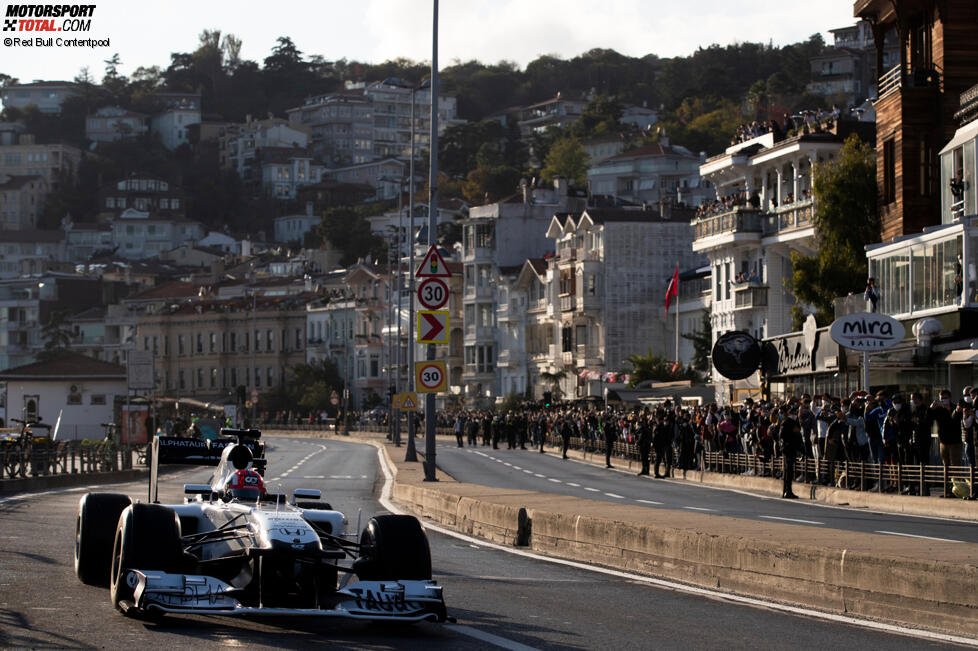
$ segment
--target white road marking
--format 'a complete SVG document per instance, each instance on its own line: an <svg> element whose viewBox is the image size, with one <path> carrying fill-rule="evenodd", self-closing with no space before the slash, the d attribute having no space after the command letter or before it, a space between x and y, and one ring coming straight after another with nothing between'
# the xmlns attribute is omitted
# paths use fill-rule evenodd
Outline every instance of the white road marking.
<svg viewBox="0 0 978 651"><path fill-rule="evenodd" d="M548 478L548 482L549 481L556 483L563 483L562 480L561 480L554 478Z"/></svg>
<svg viewBox="0 0 978 651"><path fill-rule="evenodd" d="M709 512L714 512L717 510L703 507L684 506L682 508L691 510Z"/></svg>
<svg viewBox="0 0 978 651"><path fill-rule="evenodd" d="M462 625L450 625L451 629L480 641L488 643L501 648L513 651L533 651L535 647L528 646L481 630L470 626Z"/></svg>
<svg viewBox="0 0 978 651"><path fill-rule="evenodd" d="M821 525L826 524L823 522L801 519L773 516L761 515L760 518L790 522L794 522L806 524Z"/></svg>
<svg viewBox="0 0 978 651"><path fill-rule="evenodd" d="M660 505L664 504L661 502L649 500L639 499L635 501L642 503L656 505Z"/></svg>
<svg viewBox="0 0 978 651"><path fill-rule="evenodd" d="M884 531L880 530L875 533L922 539L937 541L958 543L965 542L963 541L943 538L920 535L889 531Z"/></svg>
<svg viewBox="0 0 978 651"><path fill-rule="evenodd" d="M545 475L537 473L533 473L535 477L540 478L545 478Z"/></svg>
<svg viewBox="0 0 978 651"><path fill-rule="evenodd" d="M580 487L580 484L575 483L571 482L567 482L568 487L569 486L576 487Z"/></svg>
<svg viewBox="0 0 978 651"><path fill-rule="evenodd" d="M303 479L324 479L327 477L323 475L318 475L308 476L308 475L303 477Z"/></svg>
<svg viewBox="0 0 978 651"><path fill-rule="evenodd" d="M617 499L625 499L625 497L617 494L606 492L605 491L604 495Z"/></svg>
<svg viewBox="0 0 978 651"><path fill-rule="evenodd" d="M529 474L533 474L532 470L526 469L524 469L523 472Z"/></svg>
<svg viewBox="0 0 978 651"><path fill-rule="evenodd" d="M509 467L513 467L511 463L508 462L504 462L504 465Z"/></svg>
<svg viewBox="0 0 978 651"><path fill-rule="evenodd" d="M523 470L522 467L514 465L511 467L515 470Z"/></svg>
<svg viewBox="0 0 978 651"><path fill-rule="evenodd" d="M855 626L922 639L953 643L976 647L978 643L975 639L909 628L833 613L816 611L809 606L799 607L697 587L622 571L598 567L573 561L549 557L496 544L471 537L426 521L424 528L480 546L544 562L562 565L590 572L599 573L685 593L720 599L729 602L783 612L807 618L812 618ZM377 446L379 463L385 478L379 502L392 513L401 514L406 513L391 501L393 476L381 449Z"/></svg>
<svg viewBox="0 0 978 651"><path fill-rule="evenodd" d="M600 492L599 489L588 487L584 487L584 490L592 492Z"/></svg>

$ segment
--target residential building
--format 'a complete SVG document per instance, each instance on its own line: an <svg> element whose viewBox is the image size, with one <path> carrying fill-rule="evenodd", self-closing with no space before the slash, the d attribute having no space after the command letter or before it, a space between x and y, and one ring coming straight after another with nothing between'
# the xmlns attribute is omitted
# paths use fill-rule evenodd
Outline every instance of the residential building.
<svg viewBox="0 0 978 651"><path fill-rule="evenodd" d="M690 223L694 210L663 204L657 208L633 209L586 208L582 213L555 214L546 233L554 242L556 255L551 261L556 301L552 303L555 345L549 360L555 371L564 370L567 376L561 387L565 397L586 397L589 393L581 372L588 370L593 377L624 370L629 356L652 353L668 358L673 357L676 327L665 312L665 296L668 284L677 266L681 269L699 266L706 260L704 254L692 250L693 229Z"/></svg>
<svg viewBox="0 0 978 651"><path fill-rule="evenodd" d="M521 111L518 123L521 137L528 138L534 134L540 134L545 133L549 127L564 128L577 121L589 101L583 98L578 100L568 99L558 92L555 97L524 107Z"/></svg>
<svg viewBox="0 0 978 651"><path fill-rule="evenodd" d="M641 131L646 131L650 130L652 126L656 124L658 120L658 111L651 109L643 103L643 106L631 105L626 105L622 107L622 114L619 119L619 123L631 125Z"/></svg>
<svg viewBox="0 0 978 651"><path fill-rule="evenodd" d="M191 144L191 126L201 124L200 94L171 94L158 93L157 97L165 107L158 113L152 116L150 126L151 133L158 135L163 146L168 150L172 151L185 144Z"/></svg>
<svg viewBox="0 0 978 651"><path fill-rule="evenodd" d="M814 208L811 190L814 164L831 159L842 146L846 134L863 130L865 124L852 121L838 121L834 132L804 133L776 141L774 134L770 133L731 146L722 154L709 158L700 168L700 174L714 185L717 201L702 207L693 223L695 229L693 250L709 257L713 285L711 313L713 340L728 331L747 331L759 340L791 332L791 308L795 302L790 290L792 252L810 255L815 252ZM713 371L718 400L727 401L738 396L735 390L758 389L757 377L733 383Z"/></svg>
<svg viewBox="0 0 978 651"><path fill-rule="evenodd" d="M501 378L501 392L505 395L512 391L525 392L533 399L541 399L550 386L536 380L542 372L550 372L553 367L552 360L556 354L554 318L554 299L551 295L553 274L549 267L551 262L556 262L553 255L548 254L547 258L532 258L525 261L515 282L511 287L504 309L501 302L498 317L501 333L513 347L509 350L502 348L497 360Z"/></svg>
<svg viewBox="0 0 978 651"><path fill-rule="evenodd" d="M85 125L85 135L88 140L99 143L104 142L113 142L123 139L141 137L148 132L148 115L116 106L100 107L94 114L86 116Z"/></svg>
<svg viewBox="0 0 978 651"><path fill-rule="evenodd" d="M388 158L345 167L334 168L328 171L329 177L335 181L346 184L364 184L372 188L375 194L367 200L387 200L396 199L407 179L408 166L405 162L392 158Z"/></svg>
<svg viewBox="0 0 978 651"><path fill-rule="evenodd" d="M0 174L11 176L40 176L47 182L49 192L56 190L62 181L75 178L82 158L81 150L73 146L62 144L36 144L32 134L19 134L16 143L0 145Z"/></svg>
<svg viewBox="0 0 978 651"><path fill-rule="evenodd" d="M500 270L520 266L529 258L540 258L554 249L546 234L554 214L582 211L585 206L585 198L570 193L565 179L556 179L552 189L523 187L521 193L497 203L470 208L468 218L463 220L463 245L462 260L464 267L463 314L464 326L464 354L465 368L462 379L466 398L492 400L502 394L496 371L497 354L500 350L496 337L497 287L500 281Z"/></svg>
<svg viewBox="0 0 978 651"><path fill-rule="evenodd" d="M323 167L313 161L311 150L303 148L265 147L258 151L256 159L261 184L266 194L280 200L293 200L297 198L299 188L318 183L323 177Z"/></svg>
<svg viewBox="0 0 978 651"><path fill-rule="evenodd" d="M954 135L955 123L952 118L959 105L959 97L973 85L978 59L978 6L966 0L857 0L854 4L855 16L869 21L872 27L879 75L878 98L874 104L877 118L877 172L880 195L883 242L918 232L941 221L937 152ZM887 45L885 37L890 31L897 34L896 44L899 56L888 69L882 64Z"/></svg>
<svg viewBox="0 0 978 651"><path fill-rule="evenodd" d="M346 295L342 292L336 292L326 300L307 306L307 363L328 359L333 362L351 393L350 398L355 406L360 404L360 397L353 382L355 363L355 332L357 311L355 298Z"/></svg>
<svg viewBox="0 0 978 651"><path fill-rule="evenodd" d="M353 297L355 304L353 388L357 399L353 404L359 409L368 404L386 399L388 388L392 382L391 365L392 352L389 343L383 336L384 328L394 319L391 307L391 275L387 269L376 266L356 265L349 270L346 280L347 295Z"/></svg>
<svg viewBox="0 0 978 651"><path fill-rule="evenodd" d="M71 353L48 361L25 364L0 372L0 384L5 385L5 403L10 417L25 420L41 419L46 423L53 426L60 421L58 432L58 440L102 439L106 434L102 423L114 422L114 410L116 399L128 395L126 370L123 366Z"/></svg>
<svg viewBox="0 0 978 651"><path fill-rule="evenodd" d="M186 196L181 188L162 179L150 177L132 176L102 187L99 194L100 216L118 218L128 209L152 213L160 217L182 218L186 212Z"/></svg>
<svg viewBox="0 0 978 651"><path fill-rule="evenodd" d="M260 395L279 386L283 382L287 368L306 362L306 305L317 297L313 294L299 293L285 296L267 294L259 287L244 287L243 295L225 299L207 290L181 284L171 284L130 296L124 302L131 315L135 345L138 350L152 351L156 358L156 390L158 395L184 396L211 401L233 399L239 386L256 390Z"/></svg>
<svg viewBox="0 0 978 651"><path fill-rule="evenodd" d="M810 59L811 80L807 88L809 92L829 97L840 104L843 109L860 104L865 100L877 98L877 59L874 45L873 30L870 21L862 20L852 25L829 30L833 37L833 43L820 55ZM897 62L899 54L896 45L895 32L884 35L884 47L882 55L882 70L888 70Z"/></svg>
<svg viewBox="0 0 978 651"><path fill-rule="evenodd" d="M60 231L54 231L30 229L31 230L0 230L0 279L11 279L36 275L48 270L51 265L62 259L62 253L64 234Z"/></svg>
<svg viewBox="0 0 978 651"><path fill-rule="evenodd" d="M63 103L67 99L78 94L78 87L76 83L65 81L39 81L31 83L7 85L0 90L0 96L4 109L12 108L22 110L33 105L42 113L49 114L59 114Z"/></svg>
<svg viewBox="0 0 978 651"><path fill-rule="evenodd" d="M245 123L228 125L219 141L219 148L221 155L222 169L235 170L244 182L255 182L262 177L257 159L260 151L268 147L290 149L294 148L305 149L310 145L310 129L299 123L271 117L264 120L255 120L248 116Z"/></svg>
<svg viewBox="0 0 978 651"><path fill-rule="evenodd" d="M36 362L36 355L43 347L42 329L50 320L55 311L74 313L102 303L103 289L100 279L59 272L48 272L35 276L25 276L0 281L0 370Z"/></svg>
<svg viewBox="0 0 978 651"><path fill-rule="evenodd" d="M607 159L623 152L628 143L620 134L611 134L613 135L598 136L581 142L582 147L587 154L590 164L592 168Z"/></svg>
<svg viewBox="0 0 978 651"><path fill-rule="evenodd" d="M589 194L613 197L617 200L636 204L664 202L680 202L690 206L698 206L714 194L708 182L702 182L698 168L705 160L705 153L698 156L683 147L669 144L668 137L658 142L621 152L592 165L587 174Z"/></svg>
<svg viewBox="0 0 978 651"><path fill-rule="evenodd" d="M322 222L322 216L313 214L313 202L306 202L306 213L281 216L274 219L274 241L282 243L297 243L302 244L306 235Z"/></svg>
<svg viewBox="0 0 978 651"><path fill-rule="evenodd" d="M71 220L69 215L62 223L64 248L63 259L69 262L79 263L89 261L93 256L110 252L113 248L111 226L107 224L87 223L78 223Z"/></svg>
<svg viewBox="0 0 978 651"><path fill-rule="evenodd" d="M711 328L710 324L712 292L711 286L712 278L711 269L708 265L694 268L680 269L678 293L679 328L679 362L685 366L692 365L696 353L694 343L690 338L695 335L708 334ZM674 318L676 308L671 306L667 321ZM674 358L674 354L665 354L669 359ZM676 304L676 299L672 299L671 303ZM704 314L707 319L704 326Z"/></svg>
<svg viewBox="0 0 978 651"><path fill-rule="evenodd" d="M496 356L496 365L499 378L499 399L514 394L525 396L528 387L527 344L530 319L528 314L529 300L529 285L524 273L531 276L534 272L533 261L541 262L545 268L546 263L537 257L520 265L500 268L496 289L496 310L495 319L497 335L498 352Z"/></svg>
<svg viewBox="0 0 978 651"><path fill-rule="evenodd" d="M43 211L45 199L49 191L48 182L42 177L37 175L29 176L15 176L0 172L0 230L21 230L37 228L40 216Z"/></svg>
<svg viewBox="0 0 978 651"><path fill-rule="evenodd" d="M373 158L373 109L371 100L365 96L362 87L321 96L307 97L302 106L287 110L290 122L307 127L311 133L311 146L314 153L330 167L344 167L370 162Z"/></svg>
<svg viewBox="0 0 978 651"><path fill-rule="evenodd" d="M193 242L203 237L205 233L204 227L198 222L179 217L165 217L129 208L110 223L113 247L117 248L118 255L128 259L136 259L154 257L162 252L170 250L189 242Z"/></svg>
<svg viewBox="0 0 978 651"><path fill-rule="evenodd" d="M72 352L94 359L123 365L127 359L127 352L131 347L133 334L128 324L129 318L123 305L114 304L106 306L94 306L71 315L70 320L72 329L70 347Z"/></svg>

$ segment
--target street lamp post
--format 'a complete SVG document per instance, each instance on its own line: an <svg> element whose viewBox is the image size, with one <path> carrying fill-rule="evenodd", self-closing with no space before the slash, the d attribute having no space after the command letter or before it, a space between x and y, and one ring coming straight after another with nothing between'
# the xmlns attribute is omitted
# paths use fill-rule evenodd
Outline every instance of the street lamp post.
<svg viewBox="0 0 978 651"><path fill-rule="evenodd" d="M430 153L429 176L428 238L429 247L437 244L437 209L438 134L438 0L433 0L433 20L430 103L430 132L429 149ZM424 481L436 481L436 452L435 429L436 425L435 406L435 394L427 392L425 403L425 448ZM428 344L426 354L427 361L435 361L435 345Z"/></svg>

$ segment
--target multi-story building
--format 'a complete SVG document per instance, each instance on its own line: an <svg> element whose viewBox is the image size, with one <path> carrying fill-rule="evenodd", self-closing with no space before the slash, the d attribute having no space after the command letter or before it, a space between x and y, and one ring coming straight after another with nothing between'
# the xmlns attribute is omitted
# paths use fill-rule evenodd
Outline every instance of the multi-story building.
<svg viewBox="0 0 978 651"><path fill-rule="evenodd" d="M554 241L556 255L551 264L557 300L552 304L555 348L549 360L555 370L564 370L567 376L562 387L565 397L589 395L581 373L586 370L595 375L624 370L629 356L652 353L668 358L673 357L676 325L665 312L665 293L676 267L684 269L702 264L706 257L692 249L692 210L663 204L656 209L605 209L589 208L580 213L554 216L546 235Z"/></svg>
<svg viewBox="0 0 978 651"><path fill-rule="evenodd" d="M877 95L877 59L874 46L872 25L864 20L846 27L829 30L833 37L833 44L822 54L810 59L811 81L808 85L809 92L835 98L844 108L860 104L867 99L875 99ZM895 64L899 54L897 50L894 33L887 33L885 37L882 58L882 69L887 70Z"/></svg>
<svg viewBox="0 0 978 651"><path fill-rule="evenodd" d="M113 247L117 247L118 256L130 259L136 259L153 257L164 251L168 251L186 243L196 241L204 237L206 229L198 222L179 217L163 217L129 208L123 211L121 215L110 223Z"/></svg>
<svg viewBox="0 0 978 651"><path fill-rule="evenodd" d="M45 180L50 191L56 190L63 180L72 180L76 177L79 164L82 158L82 152L78 148L63 144L35 144L33 134L17 134L16 144L0 144L0 174L12 176L40 176Z"/></svg>
<svg viewBox="0 0 978 651"><path fill-rule="evenodd" d="M502 349L498 358L503 393L507 394L511 391L526 392L534 399L540 399L549 387L532 379L539 378L541 372L549 372L553 366L551 361L556 354L553 299L551 295L553 274L549 267L550 261L555 262L553 255L546 258L531 258L524 263L518 276L510 291L505 309L501 302L499 320L507 328L506 337L514 348L510 351Z"/></svg>
<svg viewBox="0 0 978 651"><path fill-rule="evenodd" d="M156 357L156 394L192 397L212 401L234 399L238 386L261 393L277 388L284 380L287 369L306 362L306 305L317 297L313 294L268 295L259 287L244 287L244 293L228 298L206 293L183 282L155 288L134 295L123 301L130 312L136 350L151 351Z"/></svg>
<svg viewBox="0 0 978 651"><path fill-rule="evenodd" d="M680 269L678 294L679 328L679 362L685 366L691 366L695 356L695 344L689 337L706 334L711 330L710 315L712 294L711 285L711 268L706 266L684 270ZM667 320L674 319L676 307L671 307ZM675 355L666 355L671 359ZM704 326L704 315L707 319Z"/></svg>
<svg viewBox="0 0 978 651"><path fill-rule="evenodd" d="M306 149L310 143L310 129L304 125L279 118L270 118L263 120L253 120L249 115L244 123L229 125L223 130L223 136L219 138L220 159L223 169L236 171L241 179L246 182L256 182L261 176L258 160L259 152L267 147L292 149L293 148Z"/></svg>
<svg viewBox="0 0 978 651"><path fill-rule="evenodd" d="M532 189L524 186L522 195L509 200L470 209L468 218L463 221L464 309L464 366L463 381L466 397L492 400L502 394L496 370L497 353L501 350L497 341L496 317L498 300L496 294L501 269L518 267L531 258L540 258L554 249L546 234L554 214L578 212L584 209L585 198L569 195L565 179L557 179L552 189Z"/></svg>
<svg viewBox="0 0 978 651"><path fill-rule="evenodd" d="M354 404L360 407L367 403L386 398L388 387L392 383L391 366L392 353L390 343L383 336L385 328L389 326L394 317L391 307L391 275L387 269L377 266L356 265L350 269L346 279L347 293L355 300L354 353L354 365L353 386L358 399Z"/></svg>
<svg viewBox="0 0 978 651"><path fill-rule="evenodd" d="M354 383L350 381L354 376L355 359L354 350L356 318L356 299L337 293L327 300L307 306L307 363L327 359L333 362L351 393L352 404L360 404Z"/></svg>
<svg viewBox="0 0 978 651"><path fill-rule="evenodd" d="M43 210L44 201L49 191L48 182L42 176L15 176L0 172L0 230L16 230L33 229L37 227L39 218Z"/></svg>
<svg viewBox="0 0 978 651"><path fill-rule="evenodd" d="M76 83L65 81L36 81L32 83L7 85L0 90L0 98L5 109L13 108L22 110L32 105L37 107L41 113L52 114L59 114L63 103L67 99L78 94L78 87Z"/></svg>
<svg viewBox="0 0 978 651"><path fill-rule="evenodd" d="M107 224L85 223L76 223L69 219L65 219L62 226L64 235L64 250L63 259L69 262L79 263L87 261L97 254L110 252L113 248L112 239L112 228Z"/></svg>
<svg viewBox="0 0 978 651"><path fill-rule="evenodd" d="M348 184L361 184L366 185L374 189L374 194L369 200L391 200L397 198L408 176L408 165L403 161L391 158L349 166L331 169L328 173L331 178L341 183Z"/></svg>
<svg viewBox="0 0 978 651"><path fill-rule="evenodd" d="M114 142L118 140L143 136L148 132L148 115L115 106L109 106L98 109L94 114L86 116L85 125L85 137L92 142Z"/></svg>
<svg viewBox="0 0 978 651"><path fill-rule="evenodd" d="M191 144L191 126L200 124L201 120L200 94L181 94L157 93L156 98L164 107L160 112L152 116L150 126L151 133L159 135L161 142L166 149L172 151L185 144Z"/></svg>
<svg viewBox="0 0 978 651"><path fill-rule="evenodd" d="M322 179L323 167L313 161L311 150L303 148L266 147L258 150L257 161L262 186L267 195L282 200L296 199L300 188L318 183Z"/></svg>
<svg viewBox="0 0 978 651"><path fill-rule="evenodd" d="M347 167L381 159L394 158L406 161L410 155L412 131L414 136L416 154L428 147L430 132L430 89L423 88L416 90L382 82L347 82L345 90L327 95L307 98L303 106L287 110L290 120L307 126L311 129L313 150L325 160L329 166ZM455 96L440 93L438 100L439 132L458 122ZM415 118L412 130L411 119L412 100Z"/></svg>
<svg viewBox="0 0 978 651"><path fill-rule="evenodd" d="M156 178L132 176L132 177L114 182L101 188L99 200L100 216L118 218L128 209L152 213L159 217L180 218L186 215L186 196L182 189L164 180Z"/></svg>
<svg viewBox="0 0 978 651"><path fill-rule="evenodd" d="M878 98L874 104L877 120L877 172L881 204L882 240L889 241L940 223L937 153L954 134L955 123L952 118L958 107L959 97L972 86L978 61L978 6L966 0L857 0L854 4L854 15L870 22L873 32L879 77ZM887 48L886 34L897 33L895 44L900 57L887 68L882 63Z"/></svg>
<svg viewBox="0 0 978 651"><path fill-rule="evenodd" d="M670 145L666 137L659 142L625 151L607 158L592 166L587 173L587 180L590 196L603 195L634 204L680 201L686 205L697 206L713 194L708 182L702 182L698 168L705 160L705 154L698 156L681 146Z"/></svg>
<svg viewBox="0 0 978 651"><path fill-rule="evenodd" d="M535 134L541 134L546 132L549 127L564 128L577 121L588 103L586 99L575 100L567 99L559 91L555 97L526 107L521 110L518 123L521 137L527 138Z"/></svg>
<svg viewBox="0 0 978 651"><path fill-rule="evenodd" d="M860 128L860 123L839 121L836 132L802 134L776 141L771 133L731 146L722 154L709 158L700 168L701 175L716 188L717 203L702 208L694 223L693 250L708 256L713 284L711 310L713 339L728 331L747 331L760 340L791 331L791 309L794 299L788 287L792 271L790 255L795 250L807 256L815 252L812 187L813 166L832 157L842 146L847 130ZM752 379L733 384L713 371L718 400L729 401L735 388L747 388Z"/></svg>
<svg viewBox="0 0 978 651"><path fill-rule="evenodd" d="M10 279L40 274L62 259L62 254L64 234L60 231L40 230L0 230L0 279Z"/></svg>

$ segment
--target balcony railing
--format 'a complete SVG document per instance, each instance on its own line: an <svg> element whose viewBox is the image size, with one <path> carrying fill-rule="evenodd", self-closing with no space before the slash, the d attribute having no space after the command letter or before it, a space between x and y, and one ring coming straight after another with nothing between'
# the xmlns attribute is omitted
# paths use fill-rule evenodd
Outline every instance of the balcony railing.
<svg viewBox="0 0 978 651"><path fill-rule="evenodd" d="M766 307L768 304L768 287L758 286L750 284L744 284L739 287L734 286L734 310L752 309L760 307Z"/></svg>
<svg viewBox="0 0 978 651"><path fill-rule="evenodd" d="M940 68L936 65L911 67L908 63L904 72L901 68L899 64L879 76L877 97L882 98L890 92L906 86L910 88L925 88L930 87L943 90L943 76Z"/></svg>
<svg viewBox="0 0 978 651"><path fill-rule="evenodd" d="M763 221L763 232L765 236L779 233L783 233L798 229L807 228L813 225L813 199L806 199L801 201L785 206L774 212L765 215Z"/></svg>
<svg viewBox="0 0 978 651"><path fill-rule="evenodd" d="M573 311L576 306L575 295L561 295L560 298L560 306L561 312L566 312Z"/></svg>
<svg viewBox="0 0 978 651"><path fill-rule="evenodd" d="M746 233L762 233L761 214L759 209L747 207L736 207L729 211L699 218L693 222L695 233L695 239L701 239L721 234Z"/></svg>

